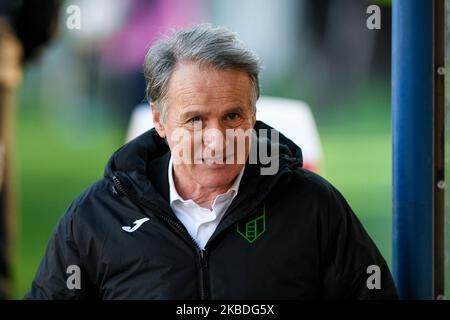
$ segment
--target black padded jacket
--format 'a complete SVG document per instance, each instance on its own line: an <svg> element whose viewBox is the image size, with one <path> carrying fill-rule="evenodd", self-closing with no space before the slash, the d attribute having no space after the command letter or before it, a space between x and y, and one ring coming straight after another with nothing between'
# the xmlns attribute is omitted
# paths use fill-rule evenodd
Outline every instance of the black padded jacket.
<svg viewBox="0 0 450 320"><path fill-rule="evenodd" d="M344 198L332 185L318 175L303 168L301 149L281 134L279 142L280 152L278 173L271 175L260 175L261 164L247 164L238 193L203 250L199 248L170 208L167 171L170 154L167 144L152 129L122 147L114 153L107 165L104 178L91 186L74 201L60 220L53 234L26 299L397 299L396 289L385 261ZM254 129L271 128L258 121ZM138 227L134 232L126 232L123 226Z"/></svg>

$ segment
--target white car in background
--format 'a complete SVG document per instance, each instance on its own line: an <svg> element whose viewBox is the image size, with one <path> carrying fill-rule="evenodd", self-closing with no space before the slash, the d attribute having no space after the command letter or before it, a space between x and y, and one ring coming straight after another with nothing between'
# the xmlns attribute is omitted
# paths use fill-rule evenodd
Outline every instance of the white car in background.
<svg viewBox="0 0 450 320"><path fill-rule="evenodd" d="M257 120L260 120L277 129L296 144L301 147L303 155L304 167L310 170L318 173L322 173L323 154L322 147L319 135L313 115L309 106L304 102L297 100L274 97L262 96L257 102ZM126 141L130 141L153 127L153 123L150 108L148 104L141 104L136 107L131 116L130 122L127 134Z"/></svg>

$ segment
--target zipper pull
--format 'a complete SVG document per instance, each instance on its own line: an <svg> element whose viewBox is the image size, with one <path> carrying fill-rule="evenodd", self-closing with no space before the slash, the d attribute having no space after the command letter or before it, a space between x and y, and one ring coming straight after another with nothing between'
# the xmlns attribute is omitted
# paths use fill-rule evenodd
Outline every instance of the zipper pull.
<svg viewBox="0 0 450 320"><path fill-rule="evenodd" d="M114 175L113 177L112 175L113 184L112 189L112 193L116 196L120 196L126 193L123 186L122 185L119 179Z"/></svg>
<svg viewBox="0 0 450 320"><path fill-rule="evenodd" d="M111 188L112 192L114 196L119 197L120 196L115 186L113 185Z"/></svg>
<svg viewBox="0 0 450 320"><path fill-rule="evenodd" d="M208 266L206 258L206 252L203 248L201 251L200 249L200 253L201 263L204 268L207 268Z"/></svg>

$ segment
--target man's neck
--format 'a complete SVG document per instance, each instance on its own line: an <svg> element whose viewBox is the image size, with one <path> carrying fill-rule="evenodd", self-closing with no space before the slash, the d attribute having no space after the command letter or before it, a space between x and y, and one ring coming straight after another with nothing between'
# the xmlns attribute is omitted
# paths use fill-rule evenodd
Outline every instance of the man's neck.
<svg viewBox="0 0 450 320"><path fill-rule="evenodd" d="M179 195L184 199L191 199L200 206L211 210L215 199L219 195L226 193L230 188L233 184L234 180L227 185L214 188L208 188L200 185L191 179L182 179L183 174L177 173L178 168L175 166L173 166L173 179L175 187Z"/></svg>

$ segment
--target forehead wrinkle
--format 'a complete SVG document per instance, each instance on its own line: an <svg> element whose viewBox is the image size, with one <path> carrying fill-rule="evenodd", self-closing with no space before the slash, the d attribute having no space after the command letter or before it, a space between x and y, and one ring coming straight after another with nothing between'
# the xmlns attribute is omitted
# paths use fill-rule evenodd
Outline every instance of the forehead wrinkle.
<svg viewBox="0 0 450 320"><path fill-rule="evenodd" d="M181 93L185 92L198 91L202 93L213 93L222 92L237 91L241 89L244 84L248 84L248 82L242 81L226 81L229 79L225 79L220 83L216 83L219 81L210 81L212 82L204 81L197 81L193 80L187 81L174 81L172 88L176 88L177 91L181 91Z"/></svg>
<svg viewBox="0 0 450 320"><path fill-rule="evenodd" d="M237 90L231 90L227 89L223 90L224 86L216 86L201 90L192 90L192 87L185 87L178 90L174 93L174 100L181 104L184 107L195 105L207 104L216 103L221 103L226 102L226 104L244 104L250 97L246 94L242 94L242 92L237 92Z"/></svg>
<svg viewBox="0 0 450 320"><path fill-rule="evenodd" d="M202 69L198 70L198 66L192 65L179 64L172 76L169 82L168 98L171 105L177 105L179 113L183 109L194 106L198 106L200 111L205 106L210 106L206 109L217 109L213 107L218 105L217 112L225 105L231 107L239 105L246 109L247 104L251 109L252 99L252 86L251 81L247 74L239 72L232 73L222 70L212 68ZM248 90L243 89L247 86ZM195 68L192 74L192 68Z"/></svg>
<svg viewBox="0 0 450 320"><path fill-rule="evenodd" d="M183 87L187 84L189 86L202 88L204 86L214 89L225 87L236 88L241 88L243 84L248 84L251 90L252 85L250 78L245 72L237 70L222 70L212 67L206 68L202 68L196 63L178 63L173 72L169 82L175 85ZM225 81L229 85L224 86ZM193 79L193 74L195 74Z"/></svg>

